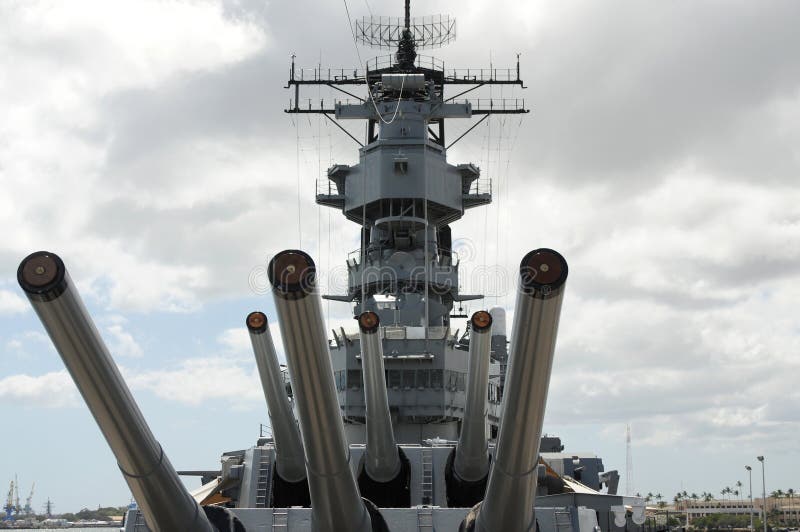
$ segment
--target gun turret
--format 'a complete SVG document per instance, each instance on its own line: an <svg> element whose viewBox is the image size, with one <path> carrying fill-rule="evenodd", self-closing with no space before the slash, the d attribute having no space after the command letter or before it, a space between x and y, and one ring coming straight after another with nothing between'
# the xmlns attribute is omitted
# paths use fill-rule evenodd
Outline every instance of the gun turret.
<svg viewBox="0 0 800 532"><path fill-rule="evenodd" d="M360 497L356 482L349 465L349 453L338 403L322 313L321 300L316 288L316 268L310 256L300 250L286 250L275 255L268 265L268 277L271 285L287 358L306 459L308 480L312 506L312 529L323 531L347 530L357 532L380 530L382 519L376 508Z"/></svg>
<svg viewBox="0 0 800 532"><path fill-rule="evenodd" d="M376 313L368 311L361 314L358 318L365 397L366 415L366 449L363 460L363 468L358 480L361 491L369 494L370 500L381 507L406 507L410 505L410 492L408 483L410 472L410 465L397 444L394 435L388 402L384 364L384 359L379 318Z"/></svg>
<svg viewBox="0 0 800 532"><path fill-rule="evenodd" d="M27 256L19 266L17 277L21 286L59 353L117 460L120 469L144 516L148 527L155 532L189 531L210 532L217 530L208 520L204 511L184 487L173 467L153 435L129 391L88 313L61 259L53 253L41 251Z"/></svg>
<svg viewBox="0 0 800 532"><path fill-rule="evenodd" d="M478 311L473 314L470 321L469 363L467 379L465 412L457 445L451 457L447 474L448 506L472 506L483 499L490 463L486 430L489 365L491 343L492 317L488 311Z"/></svg>
<svg viewBox="0 0 800 532"><path fill-rule="evenodd" d="M496 531L531 531L536 529L534 510L535 494L537 481L538 445L531 444L540 440L560 313L568 270L567 264L563 257L553 250L542 248L530 252L523 259L520 266L520 280L513 327L509 369L506 379L502 416L494 458L484 501L475 507L462 525L464 530L485 532Z"/></svg>
<svg viewBox="0 0 800 532"><path fill-rule="evenodd" d="M273 490L273 503L276 507L309 506L308 486L306 479L305 457L303 451L302 440L287 395L285 386L266 315L262 312L254 311L247 316L246 323L253 348L259 374L268 408L276 454L276 472L279 479L275 479L280 485L280 489Z"/></svg>

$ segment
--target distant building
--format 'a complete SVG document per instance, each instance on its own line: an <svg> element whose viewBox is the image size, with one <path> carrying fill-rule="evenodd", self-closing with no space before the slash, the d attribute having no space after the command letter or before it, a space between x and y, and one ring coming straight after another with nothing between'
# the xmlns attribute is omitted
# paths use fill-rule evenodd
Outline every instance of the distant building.
<svg viewBox="0 0 800 532"><path fill-rule="evenodd" d="M690 519L694 517L702 517L714 514L744 514L748 515L752 512L756 515L760 515L760 509L758 503L751 507L749 499L747 500L726 499L722 500L714 499L708 501L700 499L696 500L685 499L677 502L675 510L688 515Z"/></svg>
<svg viewBox="0 0 800 532"><path fill-rule="evenodd" d="M700 499L696 500L685 499L677 502L674 510L688 515L690 519L694 517L702 517L714 514L744 514L748 515L752 512L756 516L761 516L764 506L764 500L760 498L754 499L752 508L749 499L713 499L709 501ZM766 502L766 508L769 516L782 524L791 525L800 524L800 500L785 498L767 497Z"/></svg>

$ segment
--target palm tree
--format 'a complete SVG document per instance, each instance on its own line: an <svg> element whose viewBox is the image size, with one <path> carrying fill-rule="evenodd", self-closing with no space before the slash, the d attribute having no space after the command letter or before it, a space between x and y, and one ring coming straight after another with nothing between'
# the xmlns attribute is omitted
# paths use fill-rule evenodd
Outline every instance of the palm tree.
<svg viewBox="0 0 800 532"><path fill-rule="evenodd" d="M709 492L705 492L704 491L703 496L704 501L709 502L713 500L713 494Z"/></svg>
<svg viewBox="0 0 800 532"><path fill-rule="evenodd" d="M795 494L795 490L793 488L789 488L786 493L790 500L790 507L792 508L793 514L795 511L793 502L793 498ZM797 522L800 522L800 519L796 519Z"/></svg>
<svg viewBox="0 0 800 532"><path fill-rule="evenodd" d="M736 484L737 490L737 491L740 495L742 492L743 483L742 482L737 480ZM741 496L740 498L740 503L741 501Z"/></svg>
<svg viewBox="0 0 800 532"><path fill-rule="evenodd" d="M771 513L773 512L776 514L782 514L783 505L781 499L785 496L784 492L780 489L771 492L770 496L777 500L776 501L775 505Z"/></svg>

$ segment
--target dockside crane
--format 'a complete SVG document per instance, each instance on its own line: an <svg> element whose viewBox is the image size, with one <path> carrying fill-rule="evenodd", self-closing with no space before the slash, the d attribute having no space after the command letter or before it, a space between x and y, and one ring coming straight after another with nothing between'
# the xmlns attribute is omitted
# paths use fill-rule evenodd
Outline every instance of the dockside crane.
<svg viewBox="0 0 800 532"><path fill-rule="evenodd" d="M26 499L26 502L24 507L23 512L27 517L33 514L32 503L32 498L34 494L35 486L35 482L33 482L29 495Z"/></svg>
<svg viewBox="0 0 800 532"><path fill-rule="evenodd" d="M14 490L15 498L14 511L17 517L20 515L21 508L20 506L19 487L19 483L17 475L15 473Z"/></svg>
<svg viewBox="0 0 800 532"><path fill-rule="evenodd" d="M13 479L10 484L5 506L2 508L5 512L4 521L13 521L14 519L12 514L14 510L13 501L14 487L16 486Z"/></svg>

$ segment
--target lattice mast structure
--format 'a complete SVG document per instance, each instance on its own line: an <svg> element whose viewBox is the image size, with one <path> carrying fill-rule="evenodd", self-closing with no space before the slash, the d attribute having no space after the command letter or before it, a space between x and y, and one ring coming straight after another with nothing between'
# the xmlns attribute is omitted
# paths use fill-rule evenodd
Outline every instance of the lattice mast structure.
<svg viewBox="0 0 800 532"><path fill-rule="evenodd" d="M383 257L401 250L404 260L417 251L425 258L407 266L425 272L422 277L404 288L402 296L408 308L418 303L426 306L423 321L413 315L380 316L385 324L447 327L453 303L481 297L459 295L457 279L450 279L446 286L432 286L430 261L452 254L449 224L462 217L466 209L491 203L491 181L480 178L480 169L472 164L451 165L446 162L446 151L492 114L528 114L524 99L459 99L466 94L486 85L517 85L524 88L517 55L515 68L446 69L442 60L417 54L418 50L443 46L455 40L456 20L446 15L411 18L409 0L405 0L405 17L365 17L351 25L355 42L373 48L395 50L394 54L378 56L353 69L297 68L293 55L287 87L295 90L286 113L321 114L359 145L359 165L336 164L329 169L327 182L317 184L317 203L342 210L345 216L362 227L358 264L370 261L370 253L380 252ZM347 295L325 295L329 299L355 303L354 316L366 311L378 311L373 295L397 293L399 287L365 281L363 274L350 275ZM301 90L308 86L329 86L348 98L328 101L302 97ZM446 141L446 121L457 118L472 118L480 115L480 119L451 142ZM365 120L363 142L339 123L344 120ZM461 89L455 95L444 95L450 85ZM366 88L366 95L359 94L352 86Z"/></svg>

